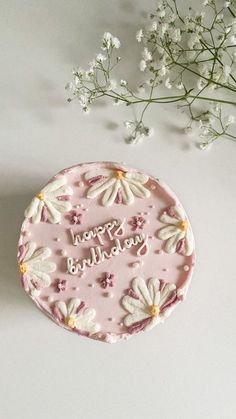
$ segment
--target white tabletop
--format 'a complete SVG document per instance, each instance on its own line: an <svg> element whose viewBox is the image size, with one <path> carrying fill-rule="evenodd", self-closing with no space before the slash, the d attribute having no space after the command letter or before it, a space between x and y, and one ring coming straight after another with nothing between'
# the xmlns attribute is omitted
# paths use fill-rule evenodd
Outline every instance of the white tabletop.
<svg viewBox="0 0 236 419"><path fill-rule="evenodd" d="M143 19L143 1L33 0L1 0L0 30L1 58L0 99L1 103L0 178L1 221L0 344L0 419L157 419L235 419L236 362L235 358L236 336L235 329L236 307L234 294L236 290L235 265L236 202L235 194L236 172L235 156L236 144L224 140L205 153L194 147L196 139L187 137L182 132L185 120L174 107L156 105L149 112L148 119L155 128L155 136L142 146L129 146L124 143L122 121L130 116L127 108L107 106L104 102L87 116L82 115L78 103L67 104L64 86L70 78L71 68L78 64L85 66L98 50L101 35L106 31L110 31L121 39L123 46L120 52L130 62L121 64L126 77L138 78L136 67L139 60L138 51L134 37ZM195 234L197 251L197 264L186 302L180 306L165 324L125 342L110 345L75 336L58 327L36 309L21 287L15 261L16 247L24 209L35 192L53 175L63 168L80 162L98 160L124 161L131 166L139 168L162 179L169 184L179 197L190 216ZM151 9L153 2L148 0L145 5Z"/></svg>

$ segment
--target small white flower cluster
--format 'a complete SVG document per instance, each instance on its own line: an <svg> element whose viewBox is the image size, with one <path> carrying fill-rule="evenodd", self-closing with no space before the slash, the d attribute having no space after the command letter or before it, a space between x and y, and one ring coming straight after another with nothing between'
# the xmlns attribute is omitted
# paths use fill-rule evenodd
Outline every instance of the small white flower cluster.
<svg viewBox="0 0 236 419"><path fill-rule="evenodd" d="M177 103L189 114L190 121L185 131L188 135L193 134L192 126L197 122L201 130L201 137L205 142L200 144L202 149L217 139L223 136L236 140L229 129L233 122L232 115L227 120L223 119L217 108L212 110L208 107L211 102L236 105L233 99L225 100L225 93L232 94L236 92L236 17L236 0L203 0L201 10L195 12L192 7L187 7L187 14L181 15L178 5L178 0L156 0L156 7L147 25L136 32L136 39L141 48L141 54L139 68L145 79L138 87L132 89L124 78L117 82L113 77L113 71L120 60L118 56L114 59L113 52L120 47L120 40L108 32L104 33L102 40L101 51L90 64L86 71L80 68L73 72L73 82L68 84L68 88L72 93L72 97L77 98L84 112L88 112L92 103L97 99L104 96L111 98L115 106L123 103L129 105L143 104L140 119L124 124L131 133L126 140L133 144L151 136L152 130L144 124L144 116L150 104ZM196 104L207 105L208 109L196 107ZM163 87L167 89L167 93L163 95ZM221 124L220 129L216 128L217 123Z"/></svg>
<svg viewBox="0 0 236 419"><path fill-rule="evenodd" d="M108 32L103 34L101 48L104 53L98 53L90 63L89 67L86 71L80 67L72 71L73 81L66 85L66 89L70 91L73 98L77 98L85 114L90 112L90 106L94 100L104 95L105 91L112 91L117 88L117 82L113 79L110 78L110 68L112 55L114 49L119 49L121 44L119 39ZM116 62L114 66L120 61L120 57L116 57ZM125 86L125 82L123 79L121 86ZM72 101L71 97L68 101Z"/></svg>
<svg viewBox="0 0 236 419"><path fill-rule="evenodd" d="M197 116L195 120L195 124L190 125L185 128L185 133L188 135L193 135L198 128L200 131L200 137L202 141L199 145L200 150L205 150L209 148L212 143L222 136L232 137L228 130L236 121L235 115L230 115L223 117L222 112L222 107L217 103L210 106L209 110L201 113ZM196 129L194 131L194 126Z"/></svg>
<svg viewBox="0 0 236 419"><path fill-rule="evenodd" d="M107 51L108 50L111 48L115 48L116 49L120 48L120 40L116 37L114 37L111 33L107 32L105 33L104 33L102 41L102 49Z"/></svg>
<svg viewBox="0 0 236 419"><path fill-rule="evenodd" d="M129 120L124 122L124 126L130 131L130 133L126 138L126 142L129 144L136 144L140 142L142 142L142 140L146 138L150 138L153 134L154 132L153 128L148 127L144 125L142 121L133 120Z"/></svg>

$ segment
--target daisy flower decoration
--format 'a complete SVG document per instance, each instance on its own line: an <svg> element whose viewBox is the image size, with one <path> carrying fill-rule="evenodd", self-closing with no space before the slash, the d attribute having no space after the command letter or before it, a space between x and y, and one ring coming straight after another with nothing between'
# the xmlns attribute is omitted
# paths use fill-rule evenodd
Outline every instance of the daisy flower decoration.
<svg viewBox="0 0 236 419"><path fill-rule="evenodd" d="M147 331L151 329L159 323L164 321L165 318L169 316L173 309L180 300L177 292L176 285L172 283L166 283L162 280L158 280L157 278L152 278L146 283L144 279L140 277L135 277L132 282L132 287L130 290L129 295L125 295L122 299L122 305L128 313L125 317L123 323L128 328L128 332L132 334L142 330Z"/></svg>
<svg viewBox="0 0 236 419"><path fill-rule="evenodd" d="M53 311L58 321L62 322L67 328L87 334L92 334L97 332L101 329L99 325L93 321L96 315L96 310L89 308L85 308L85 303L78 298L72 298L67 303L63 301L56 301Z"/></svg>
<svg viewBox="0 0 236 419"><path fill-rule="evenodd" d="M47 184L33 199L28 207L25 212L25 217L31 219L33 223L38 223L41 221L48 221L52 223L59 223L61 219L61 213L63 213L71 210L72 206L69 201L70 197L73 193L73 191L71 187L66 186L67 181L65 177L61 177Z"/></svg>
<svg viewBox="0 0 236 419"><path fill-rule="evenodd" d="M31 289L32 292L39 293L41 288L49 287L51 283L51 279L49 274L55 271L56 267L55 263L50 261L46 260L51 254L51 250L47 247L43 247L36 250L37 246L35 242L29 242L25 244L20 246L19 245L18 256L19 270L22 276L22 281L25 288L27 290Z"/></svg>
<svg viewBox="0 0 236 419"><path fill-rule="evenodd" d="M192 230L189 222L184 211L181 207L176 205L168 208L164 211L159 220L166 225L158 231L158 238L165 241L164 249L167 253L172 254L176 252L181 253L186 256L190 256L193 252L194 248L194 240Z"/></svg>
<svg viewBox="0 0 236 419"><path fill-rule="evenodd" d="M102 205L107 206L111 206L115 203L120 204L122 203L128 205L134 202L134 196L141 198L146 198L150 196L150 191L146 187L142 186L147 183L149 179L148 175L136 172L127 172L122 170L106 169L91 170L85 174L85 178L91 186L90 187L87 192L87 198L93 199L102 194Z"/></svg>

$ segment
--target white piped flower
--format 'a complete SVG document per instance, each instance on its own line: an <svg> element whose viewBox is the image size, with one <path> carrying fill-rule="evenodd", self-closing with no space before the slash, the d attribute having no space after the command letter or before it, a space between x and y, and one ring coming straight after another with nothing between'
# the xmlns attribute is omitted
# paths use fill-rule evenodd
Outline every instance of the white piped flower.
<svg viewBox="0 0 236 419"><path fill-rule="evenodd" d="M68 328L81 331L82 332L87 332L91 334L98 332L100 329L100 325L92 321L96 315L96 310L89 308L84 308L85 304L78 298L71 298L67 304L63 301L56 301L54 308L54 313L59 321L62 321Z"/></svg>
<svg viewBox="0 0 236 419"><path fill-rule="evenodd" d="M51 279L49 274L55 271L56 267L55 263L45 260L51 255L51 251L48 247L43 247L36 250L36 242L28 242L27 244L19 246L18 259L19 266L19 270L22 275L24 287L28 290L29 289L39 290L42 288L49 287L51 283Z"/></svg>
<svg viewBox="0 0 236 419"><path fill-rule="evenodd" d="M171 207L164 211L159 220L167 225L160 230L159 229L158 235L159 239L166 241L164 248L166 252L171 254L177 252L181 253L186 256L190 256L193 252L194 246L194 242L192 230L190 225L182 208L176 205Z"/></svg>
<svg viewBox="0 0 236 419"><path fill-rule="evenodd" d="M61 177L47 184L33 199L28 207L25 211L25 218L31 218L33 223L38 223L43 220L44 221L48 220L52 223L56 223L60 222L61 218L61 213L66 212L71 210L72 206L68 199L73 193L72 187L65 186L67 181L65 177Z"/></svg>
<svg viewBox="0 0 236 419"><path fill-rule="evenodd" d="M148 182L149 177L143 173L133 172L125 172L121 170L99 169L89 171L85 174L85 178L92 186L88 189L87 194L87 198L93 199L102 194L102 205L107 206L111 206L114 202L118 203L131 204L134 200L134 195L140 198L148 198L150 195L150 191L143 186L144 184Z"/></svg>
<svg viewBox="0 0 236 419"><path fill-rule="evenodd" d="M172 283L166 283L163 281L156 278L150 278L147 285L143 278L137 277L132 280L132 288L130 293L122 298L122 305L129 313L123 320L124 325L128 328L129 333L134 333L142 330L147 331L151 329L159 323L164 321L165 318L169 316L173 309L179 301L177 293L176 285Z"/></svg>

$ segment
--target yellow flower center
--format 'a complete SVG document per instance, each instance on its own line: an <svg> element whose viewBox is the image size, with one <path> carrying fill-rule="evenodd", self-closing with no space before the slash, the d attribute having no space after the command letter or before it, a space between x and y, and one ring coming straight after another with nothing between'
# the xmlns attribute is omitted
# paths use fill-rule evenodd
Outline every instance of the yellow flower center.
<svg viewBox="0 0 236 419"><path fill-rule="evenodd" d="M150 306L149 307L149 312L152 317L156 317L158 316L160 312L160 308L156 305L152 305Z"/></svg>
<svg viewBox="0 0 236 419"><path fill-rule="evenodd" d="M43 192L41 192L36 195L36 196L40 201L44 201L45 197L45 196Z"/></svg>
<svg viewBox="0 0 236 419"><path fill-rule="evenodd" d="M124 176L124 172L123 172L119 170L117 170L115 174L116 179L119 180Z"/></svg>
<svg viewBox="0 0 236 419"><path fill-rule="evenodd" d="M185 219L184 221L180 221L178 224L178 226L182 231L186 231L188 227L188 223Z"/></svg>
<svg viewBox="0 0 236 419"><path fill-rule="evenodd" d="M19 269L22 274L29 272L28 271L28 265L25 263L20 263L19 265Z"/></svg>
<svg viewBox="0 0 236 419"><path fill-rule="evenodd" d="M76 327L76 319L72 316L68 316L65 321L65 322L69 327L73 329L74 328Z"/></svg>

